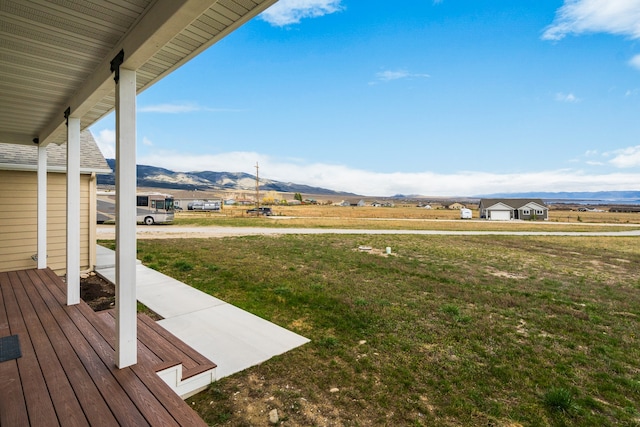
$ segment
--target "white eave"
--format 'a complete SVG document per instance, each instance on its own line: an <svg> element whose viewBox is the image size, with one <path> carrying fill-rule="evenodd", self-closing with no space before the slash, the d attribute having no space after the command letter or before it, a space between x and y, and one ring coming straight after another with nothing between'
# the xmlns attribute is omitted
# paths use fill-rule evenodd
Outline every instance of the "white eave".
<svg viewBox="0 0 640 427"><path fill-rule="evenodd" d="M484 209L489 210L514 210L514 208L505 204L501 202L500 202L486 208Z"/></svg>
<svg viewBox="0 0 640 427"><path fill-rule="evenodd" d="M26 171L33 172L37 172L37 165L27 164L6 164L0 163L0 170ZM80 174L89 174L93 173L100 174L110 174L114 172L110 169L104 169L86 168L80 167ZM48 165L47 171L53 173L66 173L66 167L62 166L54 166Z"/></svg>
<svg viewBox="0 0 640 427"><path fill-rule="evenodd" d="M121 50L125 52L122 66L137 71L137 93L141 92L276 2L272 0L136 0L101 1L73 0L55 2L39 0L1 0L0 6L0 142L32 145L35 137L42 144L66 142L64 111L68 108L73 116L81 118L81 129L90 126L114 108L114 88L110 62Z"/></svg>
<svg viewBox="0 0 640 427"><path fill-rule="evenodd" d="M534 202L529 202L531 203L528 203L524 206L519 209L529 208L528 209L538 210L542 210L547 209L546 206L544 206Z"/></svg>

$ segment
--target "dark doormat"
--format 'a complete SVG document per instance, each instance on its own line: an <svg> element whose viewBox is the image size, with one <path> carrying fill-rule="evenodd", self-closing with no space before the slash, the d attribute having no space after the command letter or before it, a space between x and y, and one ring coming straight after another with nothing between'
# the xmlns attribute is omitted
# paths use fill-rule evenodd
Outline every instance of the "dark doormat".
<svg viewBox="0 0 640 427"><path fill-rule="evenodd" d="M19 342L18 335L13 335L0 338L0 362L16 359L21 357L20 343Z"/></svg>

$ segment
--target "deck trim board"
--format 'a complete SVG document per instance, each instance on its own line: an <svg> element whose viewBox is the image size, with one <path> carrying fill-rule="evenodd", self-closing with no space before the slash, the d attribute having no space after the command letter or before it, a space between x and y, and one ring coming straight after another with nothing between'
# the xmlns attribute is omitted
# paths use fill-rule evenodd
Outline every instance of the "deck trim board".
<svg viewBox="0 0 640 427"><path fill-rule="evenodd" d="M150 344L144 345L138 340L139 362L130 368L118 369L115 364L115 331L83 301L73 306L66 306L65 285L50 269L0 273L0 336L19 334L23 357L0 363L0 425L63 425L129 425L206 426L202 420L154 371L162 362L147 346L152 346L154 338L164 342L166 337L149 335ZM149 328L138 319L141 328Z"/></svg>
<svg viewBox="0 0 640 427"><path fill-rule="evenodd" d="M143 323L147 324L151 328L153 329L155 333L163 337L166 341L170 343L183 354L188 354L197 365L206 365L214 368L218 366L206 357L201 354L183 341L173 339L174 335L157 323L153 321L150 317L144 315L140 317Z"/></svg>
<svg viewBox="0 0 640 427"><path fill-rule="evenodd" d="M183 373L182 380L216 368L216 364L211 361L183 342L175 339L175 337L158 324L146 314L138 313L138 333L140 344L157 358L160 362L156 368L156 372L179 364L183 364ZM103 319L111 324L115 324L115 314L113 310L108 310L99 314Z"/></svg>

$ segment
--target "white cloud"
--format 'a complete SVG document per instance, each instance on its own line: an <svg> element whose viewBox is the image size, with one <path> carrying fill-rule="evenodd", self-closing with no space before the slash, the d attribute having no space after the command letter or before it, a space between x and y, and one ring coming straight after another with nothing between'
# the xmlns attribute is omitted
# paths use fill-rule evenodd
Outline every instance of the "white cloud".
<svg viewBox="0 0 640 427"><path fill-rule="evenodd" d="M575 103L577 103L581 101L581 99L577 97L572 93L564 94L566 93L559 92L561 93L557 93L555 99L560 102Z"/></svg>
<svg viewBox="0 0 640 427"><path fill-rule="evenodd" d="M419 73L411 73L405 70L387 70L376 73L375 80L368 84L374 84L387 82L396 80L405 79L428 78L431 76L429 74Z"/></svg>
<svg viewBox="0 0 640 427"><path fill-rule="evenodd" d="M170 114L185 113L197 111L201 110L201 108L194 104L173 104L168 103L162 104L150 105L138 108L138 112L143 113L166 113Z"/></svg>
<svg viewBox="0 0 640 427"><path fill-rule="evenodd" d="M640 55L635 55L629 62L630 65L635 68L639 70L640 70Z"/></svg>
<svg viewBox="0 0 640 427"><path fill-rule="evenodd" d="M623 168L640 167L640 145L637 146L629 147L608 153L613 156L609 161L610 164L614 166L619 168Z"/></svg>
<svg viewBox="0 0 640 427"><path fill-rule="evenodd" d="M640 182L640 173L630 174L589 174L571 169L510 174L504 174L470 171L447 174L428 172L406 173L380 173L351 168L344 165L317 163L308 163L298 160L284 160L253 152L233 152L216 155L194 155L171 152L163 152L152 155L140 157L138 163L153 165L179 171L189 171L206 170L255 173L255 163L260 163L260 174L262 178L321 187L339 191L346 191L369 196L390 196L396 194L418 194L430 196L464 196L502 192L549 191L596 191L628 189L631 183Z"/></svg>
<svg viewBox="0 0 640 427"><path fill-rule="evenodd" d="M167 103L161 104L149 105L138 108L138 113L152 113L175 114L187 113L203 111L210 112L240 112L245 110L236 109L203 107L194 103Z"/></svg>
<svg viewBox="0 0 640 427"><path fill-rule="evenodd" d="M556 11L556 15L552 24L545 29L542 38L546 40L560 40L569 34L598 33L607 33L626 36L635 39L640 38L640 0L565 0L564 5Z"/></svg>
<svg viewBox="0 0 640 427"><path fill-rule="evenodd" d="M341 5L341 0L280 0L262 13L260 18L274 26L280 27L298 23L305 18L314 18L338 12L345 8Z"/></svg>
<svg viewBox="0 0 640 427"><path fill-rule="evenodd" d="M153 146L153 142L148 138L147 137L143 137L143 142L142 140L143 145L148 146Z"/></svg>
<svg viewBox="0 0 640 427"><path fill-rule="evenodd" d="M115 145L116 139L115 134L115 130L111 129L103 129L96 135L94 137L98 146L102 153L105 158L115 158Z"/></svg>

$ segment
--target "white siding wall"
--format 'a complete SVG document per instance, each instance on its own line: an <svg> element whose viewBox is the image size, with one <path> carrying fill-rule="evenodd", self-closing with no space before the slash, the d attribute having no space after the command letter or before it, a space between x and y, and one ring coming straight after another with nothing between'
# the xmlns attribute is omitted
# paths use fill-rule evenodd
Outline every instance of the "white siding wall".
<svg viewBox="0 0 640 427"><path fill-rule="evenodd" d="M30 258L37 252L37 177L36 172L14 171L0 171L0 271L6 271L36 268L38 264ZM66 258L66 176L60 173L48 173L47 207L48 211L47 230L47 266L60 275L65 274ZM90 227L95 227L95 217L90 219L90 186L92 182L90 175L81 175L81 270L91 269L90 246Z"/></svg>

